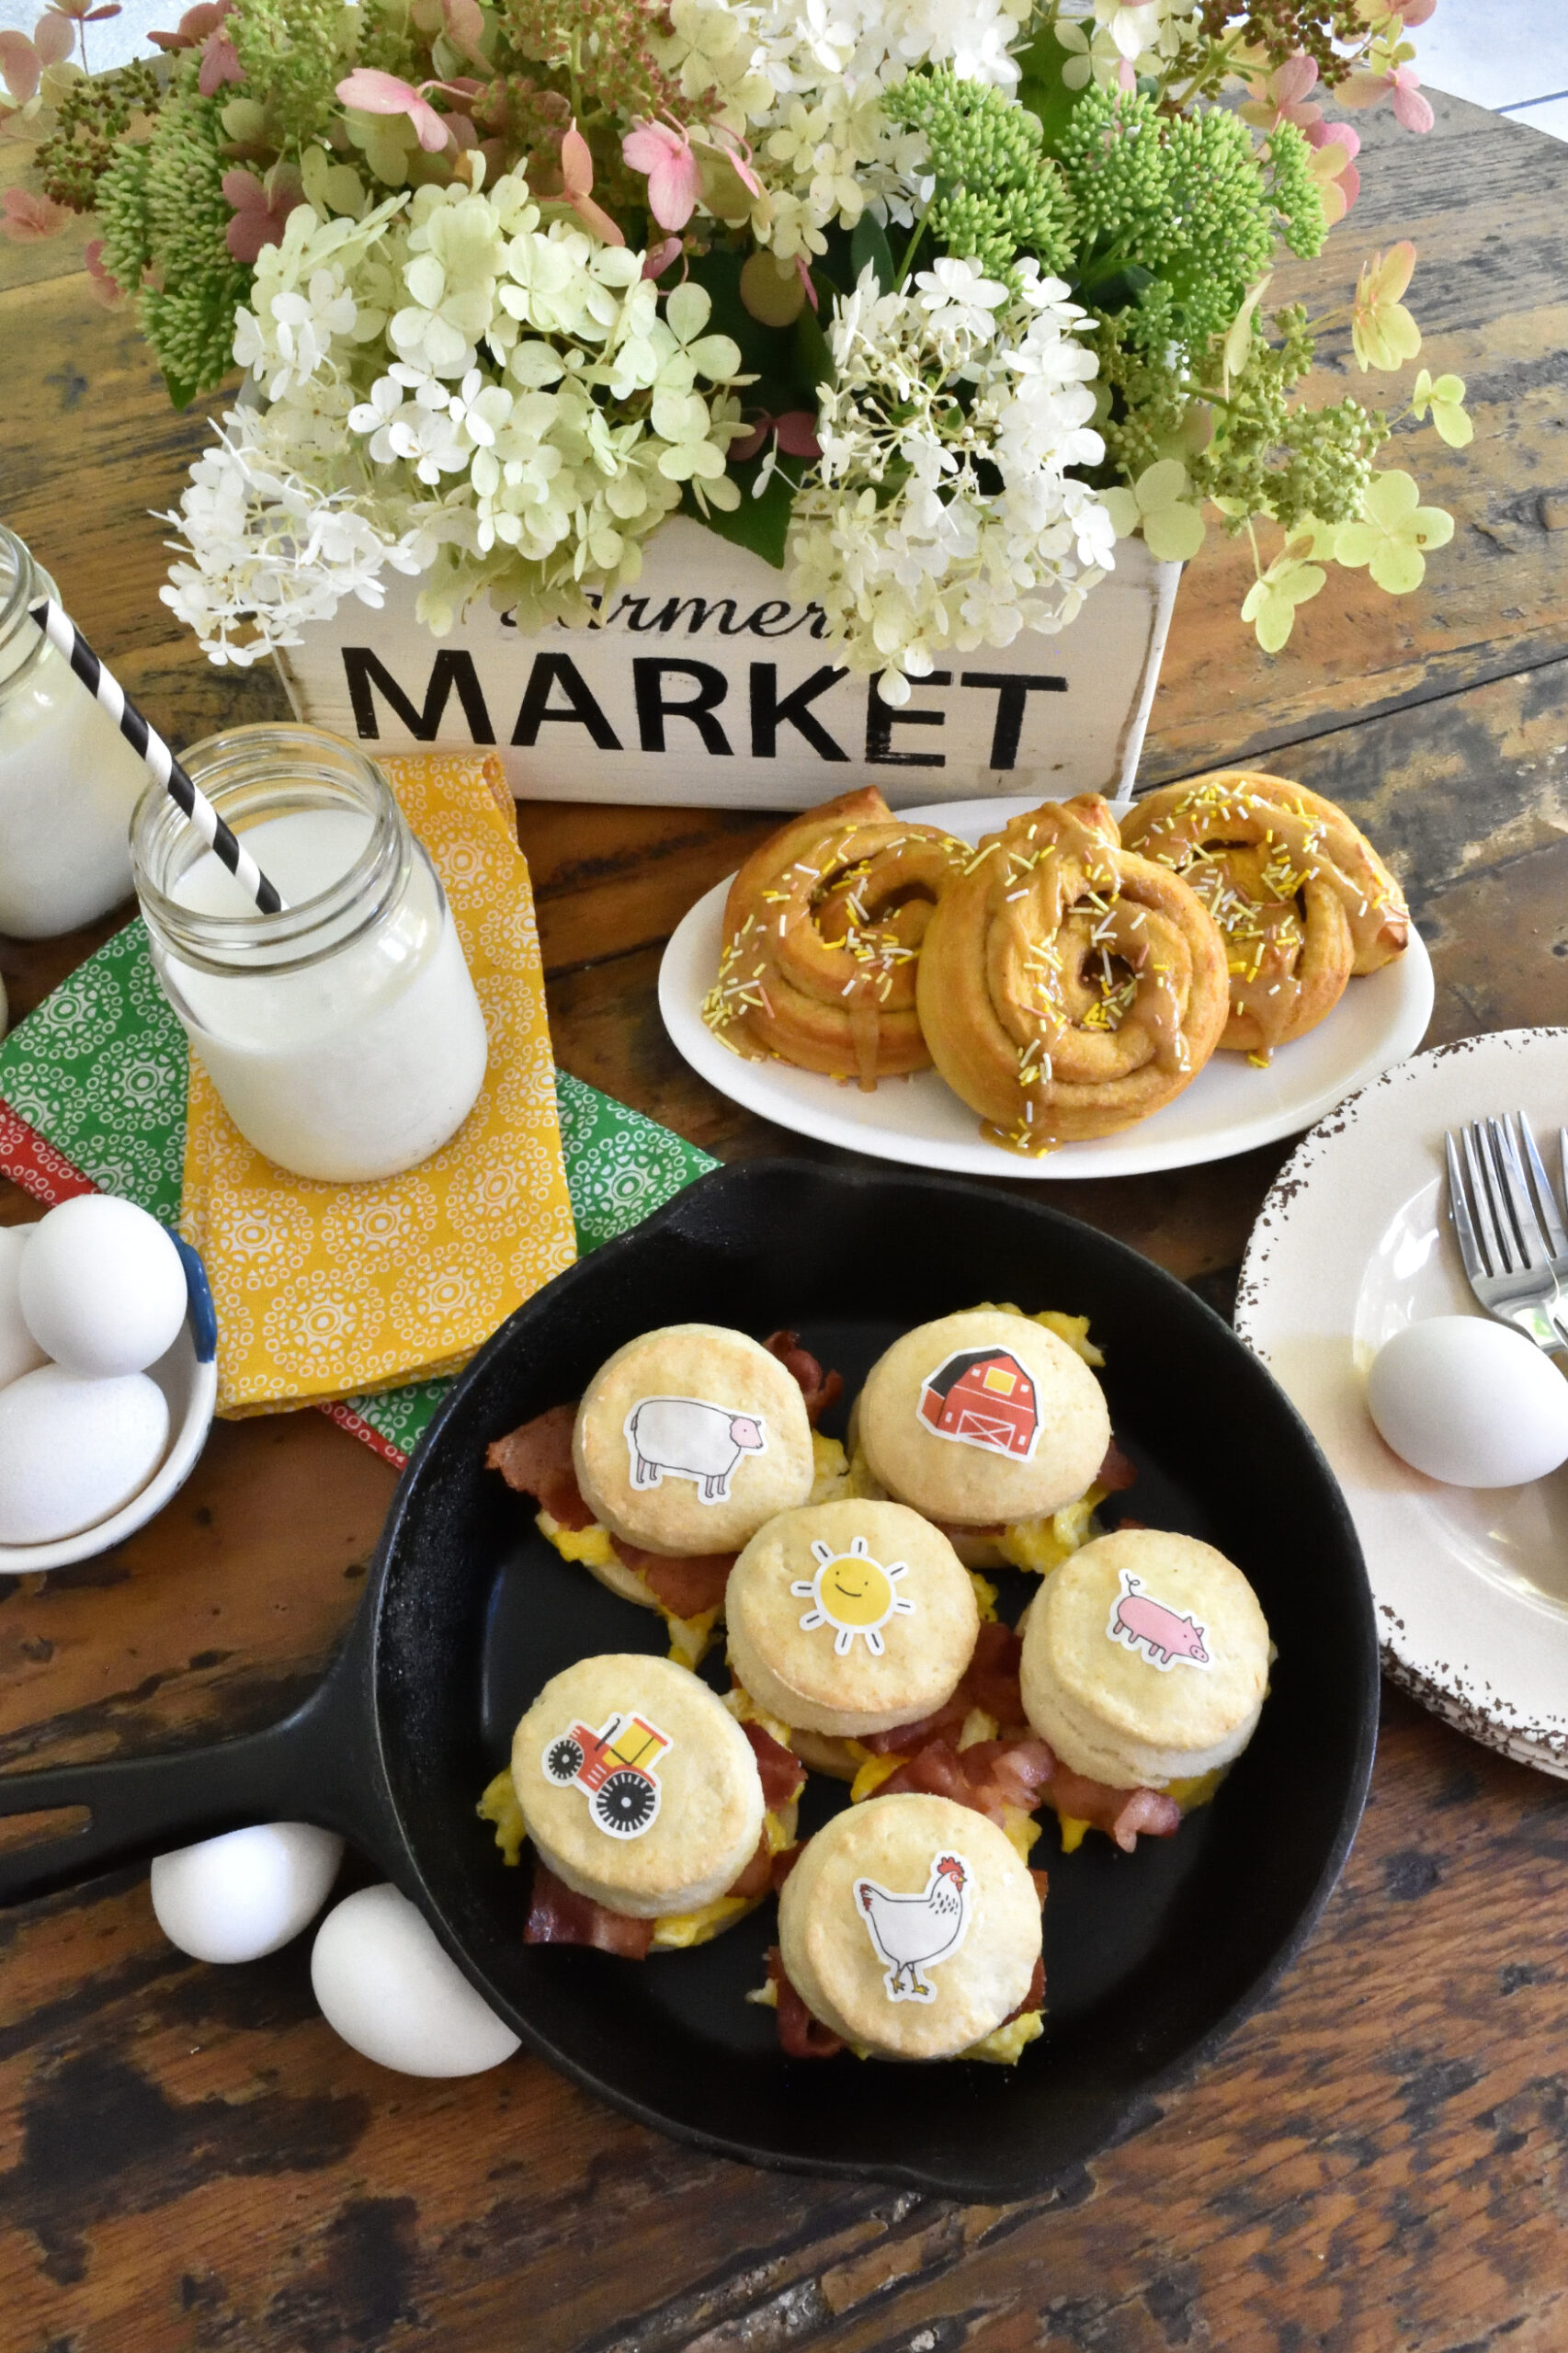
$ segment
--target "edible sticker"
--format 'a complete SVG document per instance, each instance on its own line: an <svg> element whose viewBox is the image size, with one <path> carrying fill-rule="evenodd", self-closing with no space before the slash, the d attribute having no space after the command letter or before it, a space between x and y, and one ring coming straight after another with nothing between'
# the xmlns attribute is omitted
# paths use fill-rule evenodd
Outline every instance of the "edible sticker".
<svg viewBox="0 0 1568 2353"><path fill-rule="evenodd" d="M558 1787L579 1786L585 1792L594 1824L612 1837L626 1840L644 1835L657 1819L663 1793L653 1766L672 1745L671 1738L645 1719L616 1713L597 1733L580 1722L548 1744L540 1760L545 1778Z"/></svg>
<svg viewBox="0 0 1568 2353"><path fill-rule="evenodd" d="M922 1893L894 1893L866 1878L854 1881L854 1896L874 1949L885 1965L884 1988L890 2001L934 2000L937 1990L920 1972L949 1959L961 1944L969 1923L971 1870L961 1857L943 1852L933 1859L926 1888Z"/></svg>
<svg viewBox="0 0 1568 2353"><path fill-rule="evenodd" d="M728 1501L732 1477L744 1456L766 1450L766 1427L759 1417L709 1402L682 1397L656 1396L641 1400L627 1415L623 1427L629 1449L631 1485L642 1492L659 1486L666 1477L692 1481L697 1484L699 1500L706 1506Z"/></svg>
<svg viewBox="0 0 1568 2353"><path fill-rule="evenodd" d="M1165 1672L1179 1663L1207 1668L1212 1664L1205 1644L1206 1629L1197 1623L1190 1612L1183 1614L1149 1595L1135 1575L1124 1569L1120 1573L1119 1596L1107 1626L1108 1636Z"/></svg>
<svg viewBox="0 0 1568 2353"><path fill-rule="evenodd" d="M1033 1380L1016 1357L1002 1347L962 1350L949 1357L924 1380L916 1410L920 1420L937 1437L1024 1461L1033 1457L1040 1428Z"/></svg>
<svg viewBox="0 0 1568 2353"><path fill-rule="evenodd" d="M821 1540L813 1540L810 1548L818 1566L813 1578L791 1582L791 1595L809 1599L815 1605L798 1620L801 1631L811 1631L825 1624L835 1628L834 1649L840 1656L849 1651L858 1632L873 1655L882 1655L885 1646L880 1629L894 1615L915 1615L915 1602L897 1594L895 1582L907 1574L907 1564L896 1562L885 1567L869 1555L865 1539L856 1536L844 1552Z"/></svg>

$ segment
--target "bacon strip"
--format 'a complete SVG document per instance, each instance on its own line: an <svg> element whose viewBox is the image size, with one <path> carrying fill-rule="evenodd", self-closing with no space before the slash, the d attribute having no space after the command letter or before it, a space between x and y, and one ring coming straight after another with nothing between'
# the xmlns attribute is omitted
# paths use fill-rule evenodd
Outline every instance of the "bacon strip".
<svg viewBox="0 0 1568 2353"><path fill-rule="evenodd" d="M1044 1962L1042 1957L1037 1958L1031 1978L1024 1998L1002 2023L1004 2027L1028 2012L1038 2010L1043 2006L1045 1988Z"/></svg>
<svg viewBox="0 0 1568 2353"><path fill-rule="evenodd" d="M785 2055L796 2058L823 2059L834 2057L846 2047L841 2040L812 2016L784 1970L779 1947L769 1947L767 1956L767 1975L777 1990L777 2025L779 2042Z"/></svg>
<svg viewBox="0 0 1568 2353"><path fill-rule="evenodd" d="M1059 1766L1043 1794L1060 1816L1084 1820L1108 1834L1124 1852L1133 1852L1139 1834L1161 1837L1173 1836L1181 1824L1180 1809L1167 1794L1144 1788L1126 1789L1108 1785Z"/></svg>
<svg viewBox="0 0 1568 2353"><path fill-rule="evenodd" d="M800 1344L798 1333L781 1328L771 1335L763 1344L785 1367L800 1385L811 1427L815 1427L822 1415L835 1405L843 1392L843 1376L835 1370L824 1374L821 1362Z"/></svg>
<svg viewBox="0 0 1568 2353"><path fill-rule="evenodd" d="M759 1900L770 1892L773 1884L772 1859L765 1831L759 1837L757 1847L737 1878L724 1893L726 1896L738 1898L747 1901Z"/></svg>
<svg viewBox="0 0 1568 2353"><path fill-rule="evenodd" d="M678 1557L650 1552L612 1536L610 1540L616 1555L625 1566L638 1573L660 1604L676 1617L692 1618L722 1605L728 1575L737 1555L733 1552Z"/></svg>
<svg viewBox="0 0 1568 2353"><path fill-rule="evenodd" d="M747 1721L741 1727L753 1749L757 1763L766 1809L778 1812L797 1799L805 1786L805 1771L795 1753L773 1738L759 1723Z"/></svg>
<svg viewBox="0 0 1568 2353"><path fill-rule="evenodd" d="M553 1406L490 1445L485 1459L487 1467L498 1472L514 1491L532 1496L562 1527L576 1531L593 1525L594 1516L580 1495L573 1461L572 1438L576 1409L573 1404Z"/></svg>
<svg viewBox="0 0 1568 2353"><path fill-rule="evenodd" d="M1006 1730L1026 1724L1018 1677L1023 1641L1014 1630L999 1620L982 1623L973 1654L951 1699L942 1709L917 1722L882 1733L862 1735L861 1745L873 1754L910 1756L933 1740L955 1739L971 1711L978 1706Z"/></svg>
<svg viewBox="0 0 1568 2353"><path fill-rule="evenodd" d="M524 1943L528 1945L566 1944L591 1947L623 1957L642 1960L648 1955L655 1923L650 1918L634 1918L610 1910L566 1887L543 1863L536 1859L528 1911L524 1930Z"/></svg>
<svg viewBox="0 0 1568 2353"><path fill-rule="evenodd" d="M1056 1769L1054 1756L1045 1742L1033 1738L1017 1742L982 1742L958 1751L943 1739L928 1743L878 1788L878 1796L910 1792L938 1795L980 1813L1004 1827L1009 1812L1033 1813Z"/></svg>
<svg viewBox="0 0 1568 2353"><path fill-rule="evenodd" d="M1119 1449L1113 1436L1103 1461L1093 1483L1109 1494L1123 1491L1135 1484L1139 1474L1137 1467Z"/></svg>

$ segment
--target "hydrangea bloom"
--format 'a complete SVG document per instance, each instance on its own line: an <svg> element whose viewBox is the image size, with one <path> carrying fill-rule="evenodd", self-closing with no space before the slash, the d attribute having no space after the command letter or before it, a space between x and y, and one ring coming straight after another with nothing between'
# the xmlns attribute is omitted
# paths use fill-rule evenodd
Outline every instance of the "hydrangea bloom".
<svg viewBox="0 0 1568 2353"><path fill-rule="evenodd" d="M199 460L176 520L192 561L175 566L166 597L217 659L246 664L275 646L296 643L303 622L329 617L345 595L379 604L384 567L426 574L420 614L438 634L482 589L502 587L524 627L587 617L590 597L638 576L641 541L679 504L686 483L700 505L733 508L741 494L724 469L729 442L745 430L731 386L745 382L735 342L708 331L710 297L693 283L664 294L642 274L643 256L557 220L545 229L524 180L506 175L487 190L477 168L473 185L426 186L355 220L326 221L303 203L257 262L251 309L239 313L234 352L268 402L231 415L221 449Z"/></svg>
<svg viewBox="0 0 1568 2353"><path fill-rule="evenodd" d="M943 259L896 293L881 294L869 270L835 311L828 334L837 381L824 392L817 433L823 455L796 499L790 547L797 595L821 602L853 669L882 675L880 692L892 704L908 699L910 677L926 676L946 653L1008 643L1026 626L1053 632L1074 619L1089 589L1114 563L1112 522L1096 493L1065 469L1099 463L1104 443L1093 428L1095 358L1076 338L1085 314L1066 300L1066 285L1022 264L1018 298L969 263Z"/></svg>

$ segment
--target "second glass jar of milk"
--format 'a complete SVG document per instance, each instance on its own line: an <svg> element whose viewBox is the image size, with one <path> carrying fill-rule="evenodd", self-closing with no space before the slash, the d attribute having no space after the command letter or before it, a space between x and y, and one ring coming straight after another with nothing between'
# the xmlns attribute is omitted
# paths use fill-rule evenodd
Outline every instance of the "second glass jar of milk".
<svg viewBox="0 0 1568 2353"><path fill-rule="evenodd" d="M349 1181L390 1176L422 1162L451 1138L477 1100L487 1061L485 1028L449 908L427 853L412 835L381 769L350 744L305 726L246 726L194 745L183 763L286 902L281 913L262 915L165 792L151 788L137 809L131 844L135 879L161 983L235 1126L255 1147L286 1170L315 1180Z"/></svg>

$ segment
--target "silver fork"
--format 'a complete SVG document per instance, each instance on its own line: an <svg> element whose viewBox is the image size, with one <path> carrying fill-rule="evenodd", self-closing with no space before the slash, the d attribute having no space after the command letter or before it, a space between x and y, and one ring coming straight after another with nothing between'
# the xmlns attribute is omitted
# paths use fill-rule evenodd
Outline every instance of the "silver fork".
<svg viewBox="0 0 1568 2353"><path fill-rule="evenodd" d="M1568 1348L1568 1237L1527 1119L1517 1114L1523 1149L1504 1117L1477 1121L1446 1137L1450 1211L1465 1271L1478 1302L1494 1318L1512 1324L1549 1353ZM1568 1130L1562 1138L1565 1183L1568 1187Z"/></svg>

